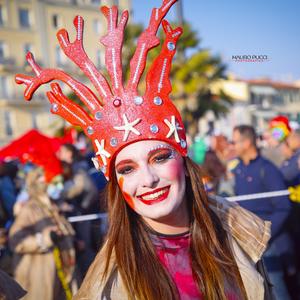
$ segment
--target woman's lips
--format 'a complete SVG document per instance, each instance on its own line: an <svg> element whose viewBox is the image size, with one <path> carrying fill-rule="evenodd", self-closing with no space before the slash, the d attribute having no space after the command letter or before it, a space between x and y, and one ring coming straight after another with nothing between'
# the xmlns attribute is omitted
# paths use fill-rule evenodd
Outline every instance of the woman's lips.
<svg viewBox="0 0 300 300"><path fill-rule="evenodd" d="M166 187L157 189L153 191L149 192L143 194L138 196L138 199L142 202L147 205L151 205L162 201L166 199L168 196L170 188L170 186L168 186Z"/></svg>

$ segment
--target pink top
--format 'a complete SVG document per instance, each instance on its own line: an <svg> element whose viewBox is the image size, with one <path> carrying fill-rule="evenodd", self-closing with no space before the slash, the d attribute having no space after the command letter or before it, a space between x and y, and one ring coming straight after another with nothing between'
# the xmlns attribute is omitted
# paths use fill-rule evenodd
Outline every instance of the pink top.
<svg viewBox="0 0 300 300"><path fill-rule="evenodd" d="M174 235L165 235L151 231L150 236L152 241L155 246L157 254L161 262L166 268L169 272L173 280L177 287L181 300L196 300L203 299L202 295L198 288L197 284L193 277L189 251L191 233L187 232L182 234ZM239 300L235 295L231 293L227 293L228 300Z"/></svg>

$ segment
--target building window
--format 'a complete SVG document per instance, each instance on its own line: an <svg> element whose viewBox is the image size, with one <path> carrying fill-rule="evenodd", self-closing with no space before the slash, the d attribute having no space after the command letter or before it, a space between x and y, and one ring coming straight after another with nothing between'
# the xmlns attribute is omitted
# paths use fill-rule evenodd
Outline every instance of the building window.
<svg viewBox="0 0 300 300"><path fill-rule="evenodd" d="M33 52L32 49L32 44L28 43L25 43L24 46L24 52L25 56L28 52Z"/></svg>
<svg viewBox="0 0 300 300"><path fill-rule="evenodd" d="M59 67L60 66L63 64L64 60L63 52L60 47L61 46L56 46L55 51L56 63Z"/></svg>
<svg viewBox="0 0 300 300"><path fill-rule="evenodd" d="M5 132L7 136L11 136L13 135L12 122L11 117L11 113L9 111L5 111L4 114L5 131Z"/></svg>
<svg viewBox="0 0 300 300"><path fill-rule="evenodd" d="M0 4L0 26L3 26L4 24L4 9L3 5Z"/></svg>
<svg viewBox="0 0 300 300"><path fill-rule="evenodd" d="M37 115L34 111L32 114L32 128L37 129L38 128L37 123Z"/></svg>
<svg viewBox="0 0 300 300"><path fill-rule="evenodd" d="M93 29L95 33L100 34L101 32L101 24L100 20L96 19L94 19L93 22Z"/></svg>
<svg viewBox="0 0 300 300"><path fill-rule="evenodd" d="M5 42L1 41L0 42L0 59L1 59L5 58L6 54L6 46Z"/></svg>
<svg viewBox="0 0 300 300"><path fill-rule="evenodd" d="M0 97L3 98L8 98L8 82L7 77L3 76L0 76Z"/></svg>
<svg viewBox="0 0 300 300"><path fill-rule="evenodd" d="M94 5L100 5L101 1L102 0L91 0L91 3Z"/></svg>
<svg viewBox="0 0 300 300"><path fill-rule="evenodd" d="M56 29L62 27L62 21L60 16L56 14L55 13L52 17L52 26Z"/></svg>
<svg viewBox="0 0 300 300"><path fill-rule="evenodd" d="M30 21L29 10L24 8L19 8L19 23L22 28L30 28Z"/></svg>

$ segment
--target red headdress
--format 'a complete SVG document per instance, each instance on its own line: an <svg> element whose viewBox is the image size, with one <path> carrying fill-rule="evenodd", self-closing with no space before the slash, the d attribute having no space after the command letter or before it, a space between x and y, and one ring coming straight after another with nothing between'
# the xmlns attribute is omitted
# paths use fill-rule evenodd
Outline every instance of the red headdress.
<svg viewBox="0 0 300 300"><path fill-rule="evenodd" d="M269 121L269 127L271 131L273 138L274 138L280 142L281 142L289 135L292 130L289 124L289 121L287 117L280 115L276 117L275 117Z"/></svg>
<svg viewBox="0 0 300 300"><path fill-rule="evenodd" d="M24 96L26 100L30 100L33 94L40 86L53 80L60 80L69 86L83 102L89 111L87 112L64 95L56 82L51 84L51 91L47 92L47 96L52 105L51 112L61 116L72 124L80 126L92 141L97 156L93 159L95 165L105 173L108 178L110 174L110 163L117 153L125 146L137 141L153 139L168 142L184 156L187 156L187 146L184 127L180 114L169 98L171 87L169 76L172 59L175 53L176 43L182 32L181 28L172 29L168 22L162 19L176 0L163 0L162 7L153 9L149 24L145 31L139 37L136 50L130 62L130 77L125 87L123 83L121 54L125 27L128 19L128 11L124 11L119 22L117 7L102 7L101 10L108 22L108 33L100 40L105 47L105 62L110 78L111 86L88 57L83 47L83 28L84 22L82 17L76 15L74 22L77 34L74 42L70 42L67 31L63 29L58 31L57 35L60 45L64 52L85 74L93 84L98 94L98 97L85 85L77 81L63 71L55 69L42 69L35 61L32 54L28 53L26 57L36 76L34 77L20 74L16 75L16 83L26 85ZM148 51L159 44L159 39L155 36L161 21L166 36L160 53L153 63L146 77L146 90L143 96L139 95L137 90L138 84L145 68Z"/></svg>

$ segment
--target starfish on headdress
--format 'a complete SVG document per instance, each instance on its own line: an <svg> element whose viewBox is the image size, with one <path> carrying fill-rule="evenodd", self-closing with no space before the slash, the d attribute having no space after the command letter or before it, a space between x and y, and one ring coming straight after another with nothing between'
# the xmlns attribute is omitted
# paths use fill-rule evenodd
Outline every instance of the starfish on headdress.
<svg viewBox="0 0 300 300"><path fill-rule="evenodd" d="M136 125L141 121L141 118L137 118L137 119L131 122L129 122L125 114L123 114L122 118L123 116L124 125L120 126L114 126L113 128L117 130L122 130L126 131L124 133L123 141L127 141L127 139L129 135L130 131L136 134L136 135L140 135L141 133L136 129L133 127Z"/></svg>
<svg viewBox="0 0 300 300"><path fill-rule="evenodd" d="M100 155L104 165L108 165L107 164L106 158L109 158L111 156L109 152L107 152L104 148L105 144L105 140L103 138L99 144L99 142L96 138L95 142L98 152L97 150L96 155Z"/></svg>
<svg viewBox="0 0 300 300"><path fill-rule="evenodd" d="M168 139L173 133L174 135L174 137L177 143L181 142L180 141L177 130L182 130L182 129L176 122L175 116L171 116L171 123L168 119L164 119L164 123L169 127L169 131L167 135L166 136Z"/></svg>

